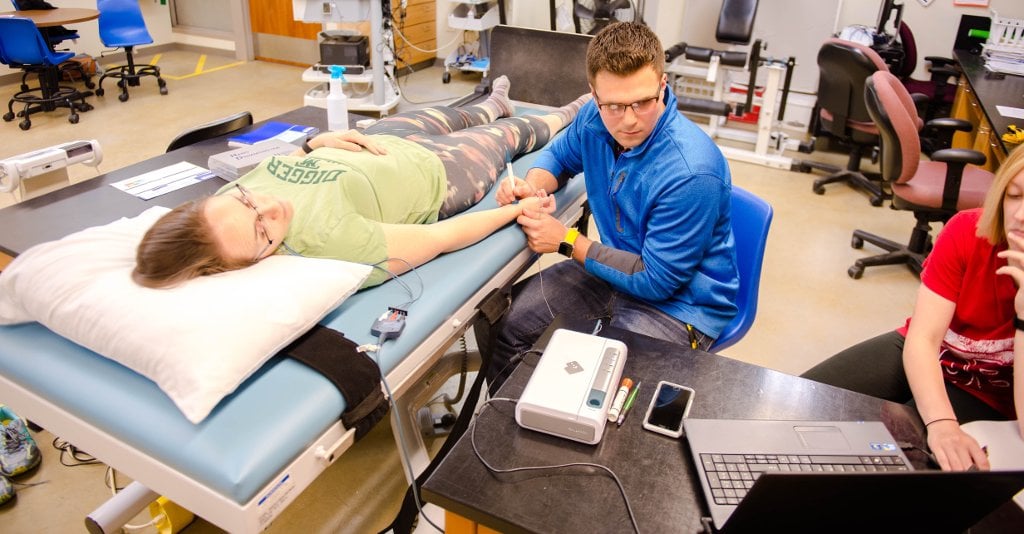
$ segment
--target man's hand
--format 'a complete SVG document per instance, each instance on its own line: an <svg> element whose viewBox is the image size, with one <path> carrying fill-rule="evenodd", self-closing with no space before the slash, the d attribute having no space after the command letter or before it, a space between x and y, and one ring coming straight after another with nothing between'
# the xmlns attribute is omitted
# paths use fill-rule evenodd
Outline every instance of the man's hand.
<svg viewBox="0 0 1024 534"><path fill-rule="evenodd" d="M529 248L533 251L539 253L557 252L560 244L567 232L567 228L562 223L546 212L539 210L524 208L522 214L516 219L527 238ZM552 196L550 201L553 207L554 201Z"/></svg>

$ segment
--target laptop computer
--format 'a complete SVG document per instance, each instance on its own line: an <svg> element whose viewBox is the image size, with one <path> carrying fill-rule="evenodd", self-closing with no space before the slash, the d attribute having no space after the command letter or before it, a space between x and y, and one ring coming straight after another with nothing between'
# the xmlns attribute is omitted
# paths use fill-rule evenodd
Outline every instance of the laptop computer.
<svg viewBox="0 0 1024 534"><path fill-rule="evenodd" d="M971 526L1024 489L1024 471L964 472L915 471L882 422L871 422L686 419L683 424L713 524L720 532L783 531L847 532L890 531L959 532Z"/></svg>

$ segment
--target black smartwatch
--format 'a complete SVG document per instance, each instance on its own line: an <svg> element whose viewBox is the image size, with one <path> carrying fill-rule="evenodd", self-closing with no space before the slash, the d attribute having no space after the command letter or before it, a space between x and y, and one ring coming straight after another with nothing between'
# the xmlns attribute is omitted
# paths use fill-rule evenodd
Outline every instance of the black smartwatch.
<svg viewBox="0 0 1024 534"><path fill-rule="evenodd" d="M570 228L560 244L558 249L558 253L571 259L574 249L574 243L581 233L575 228Z"/></svg>
<svg viewBox="0 0 1024 534"><path fill-rule="evenodd" d="M1024 320L1020 319L1019 317L1015 316L1013 322L1015 329L1020 331L1024 331Z"/></svg>

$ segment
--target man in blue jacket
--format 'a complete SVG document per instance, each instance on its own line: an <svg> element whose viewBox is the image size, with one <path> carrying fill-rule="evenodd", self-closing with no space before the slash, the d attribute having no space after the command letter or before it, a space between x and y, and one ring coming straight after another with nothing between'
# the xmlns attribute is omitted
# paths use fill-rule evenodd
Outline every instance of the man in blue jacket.
<svg viewBox="0 0 1024 534"><path fill-rule="evenodd" d="M644 24L615 23L602 30L587 47L588 79L594 96L560 138L550 142L523 180L516 179L514 188L504 181L496 196L500 204L562 187L570 177L583 172L590 206L601 242L591 240L547 214L526 211L518 220L533 252L559 252L573 260L560 262L515 286L510 310L499 324L488 374L493 386L504 381L521 354L528 350L557 314L584 319L707 350L736 312L735 300L739 285L730 220L731 174L718 147L699 127L676 111L677 99L666 83L664 50L657 36Z"/></svg>

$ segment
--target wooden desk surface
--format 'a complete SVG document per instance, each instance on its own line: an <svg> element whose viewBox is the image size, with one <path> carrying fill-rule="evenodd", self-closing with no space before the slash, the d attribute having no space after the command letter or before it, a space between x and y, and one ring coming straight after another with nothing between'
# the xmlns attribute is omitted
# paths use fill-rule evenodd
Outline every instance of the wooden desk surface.
<svg viewBox="0 0 1024 534"><path fill-rule="evenodd" d="M512 403L492 403L475 421L475 439L482 456L498 468L588 462L609 466L621 480L642 532L701 532L701 517L707 515L699 482L684 439L673 439L644 430L641 422L658 380L668 380L694 388L696 392L690 415L695 418L733 418L810 420L881 420L897 439L923 446L923 428L919 416L909 407L876 399L727 358L615 329L605 329L600 335L624 341L629 348L624 375L643 382L635 406L622 427L607 427L602 441L594 447L517 427ZM632 532L625 505L612 478L589 467L505 474L491 474L475 455L468 435L464 435L422 487L423 498L463 517L502 532ZM532 371L533 356L528 356L495 396L518 399ZM906 454L917 467L925 467L924 455L910 450Z"/></svg>
<svg viewBox="0 0 1024 534"><path fill-rule="evenodd" d="M146 201L111 186L115 182L184 161L206 168L209 156L231 149L222 137L181 148L58 190L39 197L28 199L0 210L0 228L18 230L0 232L0 252L14 257L36 244L57 239L88 227L106 224L123 217L133 217L153 206L174 207L186 201L213 193L226 183L221 179L213 178ZM326 114L322 108L303 107L269 119L317 127L326 132ZM363 117L350 114L351 122Z"/></svg>
<svg viewBox="0 0 1024 534"><path fill-rule="evenodd" d="M32 19L36 26L42 28L87 21L94 20L99 17L99 11L95 9L81 8L59 8L50 10L27 10L0 12L0 16L14 16Z"/></svg>

